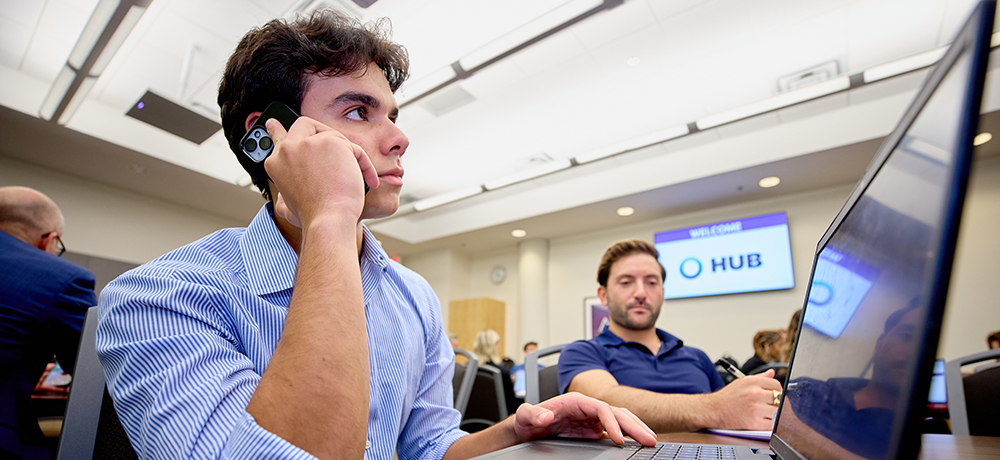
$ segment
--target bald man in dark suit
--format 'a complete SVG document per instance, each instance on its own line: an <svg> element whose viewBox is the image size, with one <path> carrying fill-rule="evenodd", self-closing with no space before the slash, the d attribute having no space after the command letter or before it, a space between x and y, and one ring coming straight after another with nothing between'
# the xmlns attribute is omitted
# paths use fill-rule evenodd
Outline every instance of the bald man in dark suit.
<svg viewBox="0 0 1000 460"><path fill-rule="evenodd" d="M66 371L73 373L82 325L88 308L96 304L94 292L95 279L93 273L59 257L64 250L61 239L65 220L55 203L41 192L25 187L0 187L0 371L0 458L49 459L50 455L33 409L30 394L54 354Z"/></svg>

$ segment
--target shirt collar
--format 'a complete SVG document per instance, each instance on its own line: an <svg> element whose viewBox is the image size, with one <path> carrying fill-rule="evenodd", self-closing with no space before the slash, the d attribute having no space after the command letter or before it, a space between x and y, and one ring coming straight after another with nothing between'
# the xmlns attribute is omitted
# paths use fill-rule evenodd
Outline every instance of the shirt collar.
<svg viewBox="0 0 1000 460"><path fill-rule="evenodd" d="M366 226L362 225L363 233L363 241L360 262L364 300L367 306L371 298L377 291L371 283L377 283L383 273L387 271L389 266L389 258L375 238Z"/></svg>
<svg viewBox="0 0 1000 460"><path fill-rule="evenodd" d="M658 355L670 352L674 349L683 346L683 341L661 329L655 329L657 336L661 342L661 346ZM605 326L601 334L595 337L595 341L602 346L607 347L618 347L632 342L626 342L610 331L609 327Z"/></svg>
<svg viewBox="0 0 1000 460"><path fill-rule="evenodd" d="M273 220L271 203L266 203L260 210L251 222L239 243L240 250L246 269L249 290L255 294L260 295L278 292L292 288L294 285L298 256L281 234Z"/></svg>
<svg viewBox="0 0 1000 460"><path fill-rule="evenodd" d="M266 203L251 222L240 242L240 250L245 263L250 291L257 295L279 292L294 287L298 256L283 237L275 224L272 216L273 212L270 203ZM367 228L362 226L364 234L360 261L363 277L363 282L388 269L388 256ZM364 289L365 301L369 300L371 289Z"/></svg>

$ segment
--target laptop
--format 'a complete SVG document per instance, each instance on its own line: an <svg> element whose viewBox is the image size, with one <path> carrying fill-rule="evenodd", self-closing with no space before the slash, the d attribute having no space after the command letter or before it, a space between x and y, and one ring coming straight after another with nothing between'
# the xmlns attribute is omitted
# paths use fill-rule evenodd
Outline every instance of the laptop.
<svg viewBox="0 0 1000 460"><path fill-rule="evenodd" d="M606 440L593 441L553 438L521 444L480 457L486 459L584 460L588 459L745 458L782 460L863 458L873 460L916 458L920 447L919 423L925 410L972 155L972 143L977 127L996 2L992 0L980 3L943 58L934 66L911 106L877 152L867 170L817 246L796 343L768 450L739 446L658 443L649 449L631 441L621 448Z"/></svg>

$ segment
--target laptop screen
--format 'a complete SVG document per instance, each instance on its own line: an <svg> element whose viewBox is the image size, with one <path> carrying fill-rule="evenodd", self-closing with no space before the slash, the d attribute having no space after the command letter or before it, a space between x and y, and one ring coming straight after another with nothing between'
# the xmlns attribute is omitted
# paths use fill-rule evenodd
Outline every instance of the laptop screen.
<svg viewBox="0 0 1000 460"><path fill-rule="evenodd" d="M981 5L929 77L896 130L888 137L849 200L819 244L803 316L772 446L784 458L862 458L874 460L916 457L920 433L915 433L917 410L925 407L953 254L978 114L993 14L992 5Z"/></svg>

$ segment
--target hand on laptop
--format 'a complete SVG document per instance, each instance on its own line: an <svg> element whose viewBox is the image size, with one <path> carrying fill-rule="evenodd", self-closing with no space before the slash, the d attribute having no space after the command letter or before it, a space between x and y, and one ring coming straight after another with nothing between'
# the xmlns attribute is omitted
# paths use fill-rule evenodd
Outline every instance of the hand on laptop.
<svg viewBox="0 0 1000 460"><path fill-rule="evenodd" d="M709 428L755 430L772 430L772 419L777 406L773 403L777 400L776 393L782 390L781 384L773 378L775 370L771 369L761 374L749 376L736 380L717 392L711 394L713 412L717 415L717 421Z"/></svg>
<svg viewBox="0 0 1000 460"><path fill-rule="evenodd" d="M624 444L624 436L629 436L646 446L656 445L656 434L644 423L627 409L611 406L601 401L576 393L568 393L542 402L537 405L523 404L518 408L514 420L515 432L521 442L533 439L555 436L585 438L593 439L607 437L619 445Z"/></svg>

